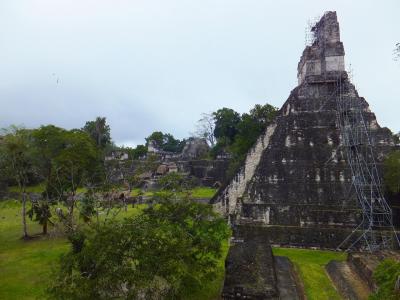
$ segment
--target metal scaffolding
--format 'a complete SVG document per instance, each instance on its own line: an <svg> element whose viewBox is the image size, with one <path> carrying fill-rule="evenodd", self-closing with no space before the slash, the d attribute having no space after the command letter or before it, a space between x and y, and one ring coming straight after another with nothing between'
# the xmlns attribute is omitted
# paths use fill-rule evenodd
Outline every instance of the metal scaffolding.
<svg viewBox="0 0 400 300"><path fill-rule="evenodd" d="M373 151L373 146L369 132L369 128L364 118L364 110L361 99L352 95L349 91L350 84L346 79L342 79L342 74L338 76L335 91L336 91L337 121L341 132L342 146L345 151L347 162L351 170L352 178L352 184L357 195L357 198L362 211L362 221L343 242L338 246L339 250L344 248L348 250L355 248L371 252L383 249L390 249L400 245L399 239L393 226L392 217L392 211L385 199L381 190L381 182L379 173L376 164Z"/></svg>

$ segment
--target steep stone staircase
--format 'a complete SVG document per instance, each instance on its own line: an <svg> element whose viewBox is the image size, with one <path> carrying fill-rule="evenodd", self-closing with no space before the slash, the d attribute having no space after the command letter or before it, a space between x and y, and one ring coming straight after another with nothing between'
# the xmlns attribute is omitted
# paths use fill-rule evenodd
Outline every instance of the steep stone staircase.
<svg viewBox="0 0 400 300"><path fill-rule="evenodd" d="M271 123L266 129L263 135L260 136L253 147L249 151L246 157L244 164L236 176L231 181L228 186L224 188L221 192L216 195L215 199L212 199L211 203L213 203L216 210L221 212L224 215L229 215L237 211L238 199L242 197L249 181L251 180L260 161L263 151L269 146L271 137L274 133L276 127L276 123Z"/></svg>

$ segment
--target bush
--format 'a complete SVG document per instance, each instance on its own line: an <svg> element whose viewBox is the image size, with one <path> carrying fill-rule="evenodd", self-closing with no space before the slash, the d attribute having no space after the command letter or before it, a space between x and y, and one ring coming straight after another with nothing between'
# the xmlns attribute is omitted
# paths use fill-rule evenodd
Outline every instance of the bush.
<svg viewBox="0 0 400 300"><path fill-rule="evenodd" d="M400 290L397 288L396 290L396 283L400 277L400 262L390 259L385 259L379 264L374 273L373 277L377 284L379 288L375 293L370 296L370 300L383 300L381 299L389 300L393 300L400 299Z"/></svg>

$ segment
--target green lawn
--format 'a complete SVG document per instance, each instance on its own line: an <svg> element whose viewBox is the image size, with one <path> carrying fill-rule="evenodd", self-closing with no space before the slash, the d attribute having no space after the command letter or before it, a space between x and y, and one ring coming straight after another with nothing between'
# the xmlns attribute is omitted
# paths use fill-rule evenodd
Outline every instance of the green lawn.
<svg viewBox="0 0 400 300"><path fill-rule="evenodd" d="M24 241L19 238L22 236L20 212L20 204L16 201L9 200L0 203L0 299L38 299L43 298L46 283L54 263L57 262L57 257L69 248L65 239L36 239L28 241ZM32 222L28 218L28 230L31 235L42 232L40 226Z"/></svg>
<svg viewBox="0 0 400 300"><path fill-rule="evenodd" d="M342 299L336 291L325 270L325 265L332 260L337 260L341 261L346 259L346 254L342 252L328 251L287 248L273 248L274 255L285 256L289 258L293 263L304 285L306 295L308 300L324 300Z"/></svg>
<svg viewBox="0 0 400 300"><path fill-rule="evenodd" d="M44 191L45 187L44 183L42 183L32 186L27 186L26 188L26 192L31 193L42 193ZM11 192L15 192L19 193L20 191L18 186L11 186L7 188Z"/></svg>
<svg viewBox="0 0 400 300"><path fill-rule="evenodd" d="M188 191L194 199L201 199L212 198L216 192L217 190L218 189L207 187L196 187ZM131 196L138 196L141 190L140 188L136 188L131 191ZM154 192L149 191L147 192L143 192L142 196L147 196L149 197L154 195Z"/></svg>
<svg viewBox="0 0 400 300"><path fill-rule="evenodd" d="M217 189L209 187L196 187L188 191L194 199L212 198L217 191ZM39 193L43 192L45 187L44 184L37 184L39 185L32 186L28 186L25 190L29 193ZM131 192L131 196L138 196L141 190L140 188L134 188ZM18 186L12 186L8 188L10 192L19 192L19 190ZM77 193L84 193L88 190L85 188L81 187L77 189ZM153 196L154 192L144 192L143 195L146 196Z"/></svg>
<svg viewBox="0 0 400 300"><path fill-rule="evenodd" d="M45 184L43 183L38 184L33 186L27 186L26 188L26 192L29 193L42 193L45 189ZM20 191L18 186L9 186L8 189L11 192L19 193ZM84 193L88 190L87 189L83 187L79 187L76 192L79 194L80 193Z"/></svg>

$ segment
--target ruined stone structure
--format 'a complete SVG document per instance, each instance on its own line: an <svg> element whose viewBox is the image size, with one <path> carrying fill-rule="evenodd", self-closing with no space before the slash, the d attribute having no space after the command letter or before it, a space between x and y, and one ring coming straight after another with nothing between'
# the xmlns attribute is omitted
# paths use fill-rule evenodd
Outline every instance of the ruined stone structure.
<svg viewBox="0 0 400 300"><path fill-rule="evenodd" d="M298 86L291 91L290 96L279 111L276 119L267 129L247 155L244 165L232 181L212 199L213 207L229 218L235 232L256 232L271 244L307 247L336 248L351 232L359 224L361 214L356 195L352 189L352 175L345 156L337 116L337 98L338 78L340 78L342 96L358 101L362 108L362 115L367 125L374 148L375 157L379 171L384 157L393 147L394 143L391 130L379 126L365 99L359 96L354 86L349 80L344 65L344 48L340 38L339 24L337 20L336 12L328 12L311 28L314 38L311 45L305 47L298 66ZM226 296L236 288L231 284L224 284ZM230 252L235 252L250 246L246 241L241 247L233 247ZM236 275L227 272L227 282L231 283ZM235 257L234 253L229 257Z"/></svg>
<svg viewBox="0 0 400 300"><path fill-rule="evenodd" d="M395 145L390 130L380 127L364 98L360 97L348 78L344 66L344 49L340 37L339 26L335 12L327 12L312 29L315 38L311 46L306 46L298 66L298 84L280 110L274 123L269 126L248 155L244 165L232 182L213 199L215 207L230 218L231 222L238 226L262 226L268 229L271 243L335 248L359 222L359 207L355 196L352 192L352 177L344 156L337 118L335 93L337 78L342 77L343 92L346 96L355 98L362 104L364 117L368 125L375 150L377 162L381 163L384 156Z"/></svg>
<svg viewBox="0 0 400 300"><path fill-rule="evenodd" d="M182 151L181 156L183 159L198 159L203 157L209 152L210 148L205 139L201 138L194 138L192 137L187 140L185 145Z"/></svg>
<svg viewBox="0 0 400 300"><path fill-rule="evenodd" d="M327 12L312 29L315 38L312 45L306 47L298 65L298 84L280 110L274 123L270 125L247 156L245 164L232 182L213 199L215 207L230 218L231 222L238 226L262 226L268 229L271 243L335 248L359 222L359 208L355 195L352 191L352 177L343 152L340 131L337 121L335 90L338 76L342 78L343 92L346 96L355 98L362 104L364 117L368 125L375 148L377 162L381 163L384 156L395 145L389 129L380 127L364 98L360 97L348 78L344 66L344 49L340 37L339 26L335 12Z"/></svg>

